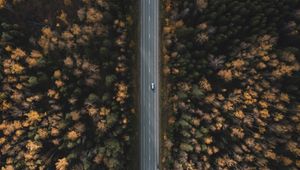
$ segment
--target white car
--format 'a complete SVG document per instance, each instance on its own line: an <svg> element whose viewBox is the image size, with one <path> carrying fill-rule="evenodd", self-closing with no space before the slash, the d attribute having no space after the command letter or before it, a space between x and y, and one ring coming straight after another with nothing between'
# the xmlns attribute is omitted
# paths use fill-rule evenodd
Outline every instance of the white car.
<svg viewBox="0 0 300 170"><path fill-rule="evenodd" d="M151 83L151 90L155 90L155 84L153 83Z"/></svg>

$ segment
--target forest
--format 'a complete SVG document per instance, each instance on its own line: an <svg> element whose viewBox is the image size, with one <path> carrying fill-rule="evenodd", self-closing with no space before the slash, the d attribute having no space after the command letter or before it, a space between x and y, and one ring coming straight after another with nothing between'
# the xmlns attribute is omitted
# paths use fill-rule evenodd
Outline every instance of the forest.
<svg viewBox="0 0 300 170"><path fill-rule="evenodd" d="M300 0L162 0L161 4L162 84L161 113L162 121L161 170L222 170L241 169L246 170L261 169L280 170L284 169L295 170L300 168ZM50 0L9 0L0 0L0 170L53 170L114 170L134 169L138 161L138 114L136 97L138 86L136 78L137 52L138 15L136 15L138 0Z"/></svg>
<svg viewBox="0 0 300 170"><path fill-rule="evenodd" d="M132 150L135 137L136 111L134 105L133 85L134 83L132 66L135 60L134 44L130 29L134 24L132 15L133 1L129 0L111 1L107 0L52 0L50 4L48 0L0 0L0 144L0 164L1 170L19 170L54 169L58 170L105 169L128 169L132 161Z"/></svg>
<svg viewBox="0 0 300 170"><path fill-rule="evenodd" d="M163 135L162 162L166 170L203 170L214 169L218 170L235 169L251 170L256 169L288 169L293 170L300 169L300 85L300 33L300 0L184 0L163 0L162 40L163 76L166 80L165 87L167 96L163 114L167 114L167 128Z"/></svg>

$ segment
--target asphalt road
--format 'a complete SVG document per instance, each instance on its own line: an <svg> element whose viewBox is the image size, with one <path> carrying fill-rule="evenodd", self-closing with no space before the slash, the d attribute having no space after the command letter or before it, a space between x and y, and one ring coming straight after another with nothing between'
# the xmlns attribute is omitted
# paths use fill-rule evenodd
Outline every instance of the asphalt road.
<svg viewBox="0 0 300 170"><path fill-rule="evenodd" d="M158 169L159 159L159 69L159 4L159 0L141 0L141 4L140 31L140 75L140 109L141 113L140 128L141 133L140 146L140 158L141 162L140 167L141 170L154 170ZM155 83L155 90L151 90L151 83Z"/></svg>

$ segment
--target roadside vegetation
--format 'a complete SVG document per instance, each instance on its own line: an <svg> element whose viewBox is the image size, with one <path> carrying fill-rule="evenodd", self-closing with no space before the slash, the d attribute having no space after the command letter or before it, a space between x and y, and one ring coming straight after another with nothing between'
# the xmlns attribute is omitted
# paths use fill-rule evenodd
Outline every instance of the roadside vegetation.
<svg viewBox="0 0 300 170"><path fill-rule="evenodd" d="M133 23L130 9L133 1L85 0L27 0L0 0L0 144L0 166L2 170L25 169L55 169L59 170L104 169L128 169L132 158L131 152L134 136L133 129L135 125L136 116L132 93L133 87L132 66L135 54L132 50L132 39L127 35Z"/></svg>
<svg viewBox="0 0 300 170"><path fill-rule="evenodd" d="M168 102L166 110L168 110L167 129L163 137L163 159L164 169L184 170L199 169L300 169L300 147L299 143L300 125L300 93L299 89L300 79L300 45L299 25L300 21L300 0L276 0L272 1L264 0L248 0L244 1L224 0L164 0L163 41L164 47L163 51L164 75L167 80L166 87L168 91Z"/></svg>

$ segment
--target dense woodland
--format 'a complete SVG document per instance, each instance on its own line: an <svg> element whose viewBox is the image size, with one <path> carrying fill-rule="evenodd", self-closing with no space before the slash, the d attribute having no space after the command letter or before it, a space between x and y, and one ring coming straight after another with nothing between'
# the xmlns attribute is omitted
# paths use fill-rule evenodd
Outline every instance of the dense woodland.
<svg viewBox="0 0 300 170"><path fill-rule="evenodd" d="M236 169L281 169L300 169L300 78L300 0L164 0L163 12L165 16L163 23L163 58L164 64L163 71L166 81L167 97L168 103L164 103L165 110L164 114L168 113L167 130L163 137L163 157L162 162L167 170Z"/></svg>
<svg viewBox="0 0 300 170"><path fill-rule="evenodd" d="M167 128L163 136L162 157L162 164L165 170L240 169L300 169L300 35L300 0L163 0L162 54L165 96L162 114L167 115ZM135 30L134 5L132 0L50 0L10 0L0 0L0 170L47 169L67 170L96 169L132 169L133 150L137 148L135 137L136 115L134 97L134 82L135 45L131 33Z"/></svg>
<svg viewBox="0 0 300 170"><path fill-rule="evenodd" d="M132 92L133 86L132 65L134 61L133 43L130 34L129 27L133 26L133 19L130 12L132 7L131 1L125 0L112 1L108 0L50 0L0 0L0 139L0 166L2 170L49 169L65 170L98 169L128 169L132 156L131 151L134 140L133 129L136 118Z"/></svg>

